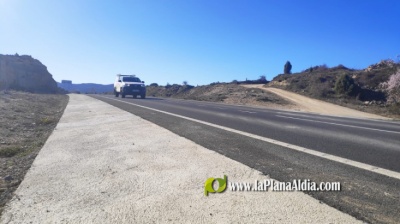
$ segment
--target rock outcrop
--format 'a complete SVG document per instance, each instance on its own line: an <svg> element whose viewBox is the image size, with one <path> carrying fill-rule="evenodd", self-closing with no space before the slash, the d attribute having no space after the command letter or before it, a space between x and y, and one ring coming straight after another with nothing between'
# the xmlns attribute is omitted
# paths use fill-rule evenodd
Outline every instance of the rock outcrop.
<svg viewBox="0 0 400 224"><path fill-rule="evenodd" d="M396 64L393 60L383 60L378 63L371 65L367 68L366 67L365 71L369 71L368 72L373 70L385 68L391 68L397 65Z"/></svg>
<svg viewBox="0 0 400 224"><path fill-rule="evenodd" d="M39 60L35 59L30 56L26 55L0 55L0 90L9 89L19 90L37 93L58 93L59 89L56 82L48 71L46 66L43 65Z"/></svg>

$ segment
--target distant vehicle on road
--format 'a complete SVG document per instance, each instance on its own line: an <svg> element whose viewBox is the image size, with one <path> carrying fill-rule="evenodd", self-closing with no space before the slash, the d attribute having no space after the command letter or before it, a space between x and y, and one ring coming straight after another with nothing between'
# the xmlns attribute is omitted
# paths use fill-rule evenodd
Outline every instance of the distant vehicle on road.
<svg viewBox="0 0 400 224"><path fill-rule="evenodd" d="M118 97L120 94L123 99L127 95L131 95L134 97L132 98L137 98L138 94L143 100L146 96L146 88L144 82L134 75L123 75L117 74L116 77L114 84L114 91L115 97Z"/></svg>

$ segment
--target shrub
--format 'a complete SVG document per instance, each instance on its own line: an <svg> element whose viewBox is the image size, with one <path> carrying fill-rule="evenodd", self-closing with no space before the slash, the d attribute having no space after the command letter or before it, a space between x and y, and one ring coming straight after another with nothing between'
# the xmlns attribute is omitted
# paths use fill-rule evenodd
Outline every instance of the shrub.
<svg viewBox="0 0 400 224"><path fill-rule="evenodd" d="M309 68L302 71L301 73L304 73L309 72L307 73L318 72L326 71L330 68L325 64L321 64L323 65L313 66L309 67ZM341 67L338 66L341 66L342 65L337 66L339 67L340 69ZM344 65L343 67L345 68ZM335 68L337 68L336 66Z"/></svg>
<svg viewBox="0 0 400 224"><path fill-rule="evenodd" d="M156 83L152 83L148 86L158 87L158 84Z"/></svg>
<svg viewBox="0 0 400 224"><path fill-rule="evenodd" d="M267 80L265 75L261 75L259 79L257 80L261 83L267 83Z"/></svg>
<svg viewBox="0 0 400 224"><path fill-rule="evenodd" d="M341 69L348 70L348 68L341 64L339 64L339 65L333 68L334 69Z"/></svg>
<svg viewBox="0 0 400 224"><path fill-rule="evenodd" d="M346 74L342 74L336 81L335 86L335 92L339 94L348 95L353 95L357 94L358 87L354 82L353 78Z"/></svg>

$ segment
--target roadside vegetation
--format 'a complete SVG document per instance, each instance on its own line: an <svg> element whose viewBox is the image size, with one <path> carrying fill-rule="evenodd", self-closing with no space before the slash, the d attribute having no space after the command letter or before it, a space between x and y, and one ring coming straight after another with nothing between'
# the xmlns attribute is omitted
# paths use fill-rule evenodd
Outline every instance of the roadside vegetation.
<svg viewBox="0 0 400 224"><path fill-rule="evenodd" d="M287 90L310 97L326 101L343 106L358 110L395 118L400 118L400 64L390 60L384 60L363 70L350 69L342 65L330 68L325 65L311 67L299 73L290 74L287 69L288 65L286 63L284 69L286 74L277 75L271 82L266 85L269 87L275 87Z"/></svg>
<svg viewBox="0 0 400 224"><path fill-rule="evenodd" d="M0 94L0 185L0 215L6 203L12 198L13 194L23 179L27 171L30 167L39 151L57 124L68 102L68 95L46 94L35 94L23 92L11 91L7 92L1 91Z"/></svg>
<svg viewBox="0 0 400 224"><path fill-rule="evenodd" d="M264 75L256 80L250 80L240 81L234 80L229 83L223 83L217 82L201 86L193 86L184 81L181 85L168 83L164 86L152 82L147 88L147 95L155 97L167 97L205 101L220 102L238 104L267 106L280 109L290 109L295 108L295 105L274 94L257 89L244 88L239 84L265 84L266 87L275 87L290 91L313 98L325 101L357 110L393 118L400 119L400 63L396 63L391 60L384 60L363 70L350 69L342 65L329 68L326 64L311 67L306 69L299 73L291 73L292 65L289 60L284 64L283 73L278 75L269 82Z"/></svg>

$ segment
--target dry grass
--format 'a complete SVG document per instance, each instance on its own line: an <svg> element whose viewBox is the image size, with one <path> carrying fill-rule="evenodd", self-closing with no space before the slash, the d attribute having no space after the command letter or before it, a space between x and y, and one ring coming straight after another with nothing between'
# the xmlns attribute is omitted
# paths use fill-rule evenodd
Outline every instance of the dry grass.
<svg viewBox="0 0 400 224"><path fill-rule="evenodd" d="M6 94L3 92L0 93L0 176L0 213L4 206L12 197L13 193L19 185L36 156L48 137L55 127L63 112L68 102L68 95L40 94L35 94L13 91Z"/></svg>

